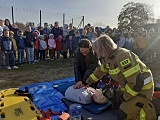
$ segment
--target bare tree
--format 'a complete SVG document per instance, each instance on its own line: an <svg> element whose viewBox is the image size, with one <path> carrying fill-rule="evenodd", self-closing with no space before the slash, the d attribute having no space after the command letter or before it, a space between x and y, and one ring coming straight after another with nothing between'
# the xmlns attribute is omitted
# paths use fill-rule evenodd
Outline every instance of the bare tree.
<svg viewBox="0 0 160 120"><path fill-rule="evenodd" d="M22 23L18 22L14 23L17 25L19 29L24 31L25 29L25 25Z"/></svg>

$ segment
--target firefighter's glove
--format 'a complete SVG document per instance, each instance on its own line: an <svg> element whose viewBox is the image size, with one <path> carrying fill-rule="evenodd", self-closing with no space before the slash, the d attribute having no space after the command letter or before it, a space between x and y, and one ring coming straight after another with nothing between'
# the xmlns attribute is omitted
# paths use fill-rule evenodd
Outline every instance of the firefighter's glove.
<svg viewBox="0 0 160 120"><path fill-rule="evenodd" d="M96 83L89 77L86 81L86 85L90 86L94 83Z"/></svg>
<svg viewBox="0 0 160 120"><path fill-rule="evenodd" d="M114 95L114 89L110 86L112 85L106 85L102 90L104 96L109 99L113 97Z"/></svg>

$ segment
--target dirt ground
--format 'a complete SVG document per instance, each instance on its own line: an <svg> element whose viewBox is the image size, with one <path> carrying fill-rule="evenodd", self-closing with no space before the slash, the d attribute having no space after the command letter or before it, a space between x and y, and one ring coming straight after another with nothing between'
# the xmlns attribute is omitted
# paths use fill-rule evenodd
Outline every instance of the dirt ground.
<svg viewBox="0 0 160 120"><path fill-rule="evenodd" d="M74 76L73 66L73 62L69 60L56 61L52 61L48 60L44 62L40 62L32 65L25 64L24 66L21 66L17 69L13 69L9 70L3 69L0 70L0 87L1 91L3 89L12 88L29 85L36 83L41 82L51 81L65 78Z"/></svg>
<svg viewBox="0 0 160 120"><path fill-rule="evenodd" d="M41 82L51 81L65 78L74 76L73 65L73 61L68 60L56 61L52 61L48 60L44 62L40 62L33 65L29 65L25 64L24 66L20 66L19 69L5 70L7 69L0 69L0 87L1 91L3 89L12 88L29 85L36 83ZM160 64L158 63L147 63L147 65L152 71L154 78L155 82L156 82L160 83Z"/></svg>

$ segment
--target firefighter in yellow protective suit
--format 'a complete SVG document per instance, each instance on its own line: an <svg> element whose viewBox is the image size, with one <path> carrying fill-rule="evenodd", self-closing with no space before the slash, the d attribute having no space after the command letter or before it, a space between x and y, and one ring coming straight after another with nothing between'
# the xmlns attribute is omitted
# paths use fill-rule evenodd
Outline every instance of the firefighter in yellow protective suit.
<svg viewBox="0 0 160 120"><path fill-rule="evenodd" d="M118 82L119 82L121 90L123 91L123 101L120 105L118 112L118 116L119 120L155 120L157 119L154 106L151 102L154 90L154 84L152 74L149 68L132 52L126 49L117 47L117 46L109 36L105 35L104 35L100 37L93 43L93 48L96 53L98 57L103 58L103 61L100 67L97 67L94 72L90 75L86 82L89 85L95 83L100 79L107 73L111 76L112 79Z"/></svg>

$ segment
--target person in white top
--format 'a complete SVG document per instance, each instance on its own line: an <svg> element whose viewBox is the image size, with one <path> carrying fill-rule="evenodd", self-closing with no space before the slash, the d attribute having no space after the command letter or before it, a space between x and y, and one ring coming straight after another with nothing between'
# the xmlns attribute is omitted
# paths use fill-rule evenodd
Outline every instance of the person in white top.
<svg viewBox="0 0 160 120"><path fill-rule="evenodd" d="M45 51L47 47L47 45L45 41L44 42L44 37L45 36L41 35L39 36L40 40L40 43L39 41L40 47L40 60L45 60Z"/></svg>

